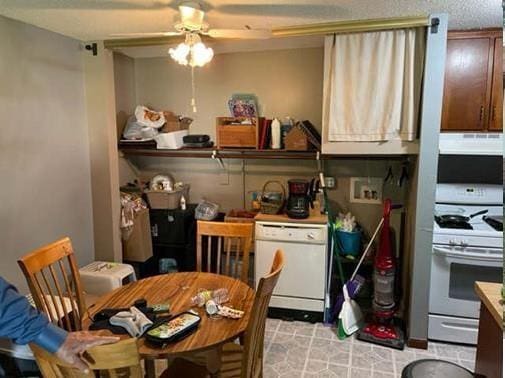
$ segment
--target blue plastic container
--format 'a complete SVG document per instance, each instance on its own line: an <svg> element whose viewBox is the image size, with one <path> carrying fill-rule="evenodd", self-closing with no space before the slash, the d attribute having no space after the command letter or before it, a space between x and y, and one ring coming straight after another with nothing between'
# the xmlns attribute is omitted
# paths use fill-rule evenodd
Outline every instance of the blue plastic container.
<svg viewBox="0 0 505 378"><path fill-rule="evenodd" d="M336 230L336 236L337 246L340 254L346 256L352 256L356 257L360 255L361 249L361 238L362 234L360 230L350 232L341 230Z"/></svg>
<svg viewBox="0 0 505 378"><path fill-rule="evenodd" d="M167 273L171 273L178 272L177 262L175 259L171 258L161 258L159 261L159 273L163 274Z"/></svg>

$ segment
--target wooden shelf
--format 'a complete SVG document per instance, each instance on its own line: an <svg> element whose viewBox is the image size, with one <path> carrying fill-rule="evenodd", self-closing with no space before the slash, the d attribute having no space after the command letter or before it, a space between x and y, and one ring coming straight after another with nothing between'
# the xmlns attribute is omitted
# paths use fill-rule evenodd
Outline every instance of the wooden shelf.
<svg viewBox="0 0 505 378"><path fill-rule="evenodd" d="M131 156L145 156L168 157L193 158L211 158L215 150L218 158L239 159L316 159L317 155L317 151L293 151L271 150L239 149L196 148L183 148L178 150L158 149L154 146L139 146L138 144L130 146L124 144L120 144L119 149L123 154Z"/></svg>
<svg viewBox="0 0 505 378"><path fill-rule="evenodd" d="M211 158L215 150L216 157L231 159L275 159L292 160L296 159L301 160L316 160L318 151L294 151L272 150L238 149L197 148L184 148L177 150L161 149L157 149L155 144L128 143L119 143L119 149L125 156L145 156L162 157L185 158ZM320 154L320 160L337 159L361 159L371 157L375 159L394 160L404 160L407 155L338 155Z"/></svg>

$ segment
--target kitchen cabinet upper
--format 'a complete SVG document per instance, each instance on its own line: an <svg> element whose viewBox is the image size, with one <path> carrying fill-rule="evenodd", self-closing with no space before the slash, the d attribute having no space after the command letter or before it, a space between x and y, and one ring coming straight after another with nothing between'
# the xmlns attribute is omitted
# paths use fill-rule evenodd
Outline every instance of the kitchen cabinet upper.
<svg viewBox="0 0 505 378"><path fill-rule="evenodd" d="M503 51L501 29L478 31L453 31L448 34L442 121L441 131L466 131L470 132L483 131L502 131L503 84L502 51Z"/></svg>

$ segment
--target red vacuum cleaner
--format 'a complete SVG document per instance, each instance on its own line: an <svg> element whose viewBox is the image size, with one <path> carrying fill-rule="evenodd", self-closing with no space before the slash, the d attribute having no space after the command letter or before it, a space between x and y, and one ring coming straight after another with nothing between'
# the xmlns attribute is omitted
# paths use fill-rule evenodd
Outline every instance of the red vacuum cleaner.
<svg viewBox="0 0 505 378"><path fill-rule="evenodd" d="M358 339L364 341L403 350L405 344L403 331L395 323L394 315L396 310L395 295L395 285L396 263L394 254L391 243L390 218L390 213L393 208L400 208L401 205L392 206L391 200L387 199L384 201L383 226L381 232L378 252L375 257L373 278L374 284L373 317L373 322L367 324L358 333Z"/></svg>

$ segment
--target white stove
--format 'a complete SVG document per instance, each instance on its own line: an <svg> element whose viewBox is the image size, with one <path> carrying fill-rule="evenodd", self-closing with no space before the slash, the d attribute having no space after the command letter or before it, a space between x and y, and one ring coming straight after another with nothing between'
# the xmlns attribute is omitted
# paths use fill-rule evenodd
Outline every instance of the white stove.
<svg viewBox="0 0 505 378"><path fill-rule="evenodd" d="M477 216L469 220L468 223L473 229L442 228L435 220L433 232L434 233L433 240L433 244L449 244L479 246L485 246L498 248L502 248L503 244L503 232L495 229L483 219L486 217L492 216L498 217L503 215L503 207L501 204L497 205L478 205L442 204L435 204L435 211L436 215L450 214L467 216L485 210L489 211L486 214ZM498 187L501 193L502 188Z"/></svg>
<svg viewBox="0 0 505 378"><path fill-rule="evenodd" d="M480 303L474 291L474 281L502 282L503 248L503 232L496 228L496 222L486 222L487 216L499 221L503 219L503 186L493 185L437 184L435 216L453 215L467 217L453 222L443 222L435 219L434 225L430 290L429 327L428 335L430 339L472 344L476 344ZM487 211L487 212L471 218L471 214Z"/></svg>

